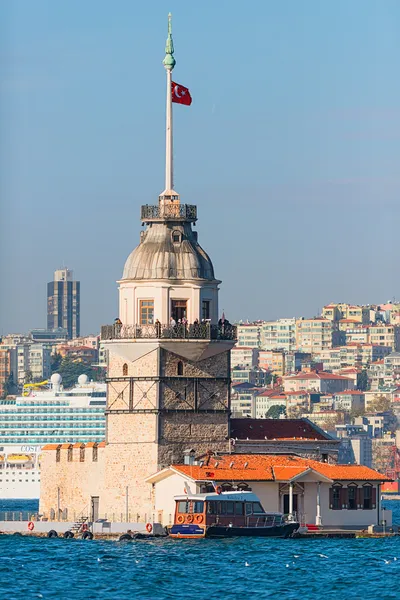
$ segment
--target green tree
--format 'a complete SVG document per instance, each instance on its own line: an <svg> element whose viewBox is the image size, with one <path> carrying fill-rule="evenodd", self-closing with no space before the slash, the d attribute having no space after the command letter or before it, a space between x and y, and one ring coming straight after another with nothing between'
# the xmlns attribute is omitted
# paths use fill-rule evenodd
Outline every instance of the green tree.
<svg viewBox="0 0 400 600"><path fill-rule="evenodd" d="M62 361L62 357L60 353L56 353L51 356L51 370L52 374L55 373L57 373L60 367Z"/></svg>
<svg viewBox="0 0 400 600"><path fill-rule="evenodd" d="M9 395L13 395L16 391L16 387L13 378L12 374L9 374L9 375L4 385L3 398L5 398Z"/></svg>
<svg viewBox="0 0 400 600"><path fill-rule="evenodd" d="M76 385L79 375L86 374L90 380L97 381L103 380L104 376L103 375L102 369L98 369L79 359L73 359L69 357L64 357L59 365L58 372L62 377L62 381L64 388L68 389Z"/></svg>
<svg viewBox="0 0 400 600"><path fill-rule="evenodd" d="M270 407L266 414L266 418L276 419L280 418L281 415L286 413L286 407L283 405L275 405Z"/></svg>
<svg viewBox="0 0 400 600"><path fill-rule="evenodd" d="M369 388L369 384L368 373L366 369L363 369L357 376L357 389L363 391L367 390Z"/></svg>

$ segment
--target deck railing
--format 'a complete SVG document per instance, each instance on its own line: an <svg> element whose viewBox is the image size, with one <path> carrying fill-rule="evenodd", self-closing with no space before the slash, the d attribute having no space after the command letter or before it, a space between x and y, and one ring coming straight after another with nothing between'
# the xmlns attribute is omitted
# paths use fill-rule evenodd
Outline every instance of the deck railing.
<svg viewBox="0 0 400 600"><path fill-rule="evenodd" d="M169 220L188 221L195 222L197 219L197 209L196 205L192 205L176 203L165 203L167 204L153 205L141 205L141 217L142 221L162 221Z"/></svg>
<svg viewBox="0 0 400 600"><path fill-rule="evenodd" d="M172 325L165 325L161 324L143 325L103 325L101 328L101 340L153 339L208 340L236 340L237 330L235 326L230 325L214 325L207 323L181 324Z"/></svg>

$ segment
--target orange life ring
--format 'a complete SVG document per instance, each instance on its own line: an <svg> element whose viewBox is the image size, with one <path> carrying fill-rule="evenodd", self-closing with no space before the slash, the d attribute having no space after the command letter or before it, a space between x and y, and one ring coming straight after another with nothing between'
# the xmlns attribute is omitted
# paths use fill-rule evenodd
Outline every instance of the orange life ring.
<svg viewBox="0 0 400 600"><path fill-rule="evenodd" d="M192 523L194 518L192 514L188 514L186 518L186 520L188 523Z"/></svg>
<svg viewBox="0 0 400 600"><path fill-rule="evenodd" d="M179 523L183 523L184 522L184 518L183 515L179 515L177 518L177 522Z"/></svg>
<svg viewBox="0 0 400 600"><path fill-rule="evenodd" d="M148 533L151 533L153 529L153 527L151 523L147 523L146 525L146 529Z"/></svg>
<svg viewBox="0 0 400 600"><path fill-rule="evenodd" d="M28 528L28 530L33 531L33 530L35 526L33 522L31 521L30 521L27 526Z"/></svg>
<svg viewBox="0 0 400 600"><path fill-rule="evenodd" d="M88 531L88 525L85 523L83 523L81 529L82 532Z"/></svg>
<svg viewBox="0 0 400 600"><path fill-rule="evenodd" d="M203 521L203 515L199 514L198 514L195 519L197 523L202 523Z"/></svg>

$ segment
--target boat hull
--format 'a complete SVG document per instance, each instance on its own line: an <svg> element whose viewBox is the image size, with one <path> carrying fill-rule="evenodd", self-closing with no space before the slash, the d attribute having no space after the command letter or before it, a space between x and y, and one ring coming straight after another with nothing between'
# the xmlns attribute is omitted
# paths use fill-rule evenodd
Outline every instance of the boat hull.
<svg viewBox="0 0 400 600"><path fill-rule="evenodd" d="M228 538L229 537L273 537L286 538L293 534L300 526L297 522L269 527L241 527L217 525L208 526L207 529L194 524L174 525L169 529L169 536L173 538L182 539L190 539L208 537Z"/></svg>
<svg viewBox="0 0 400 600"><path fill-rule="evenodd" d="M287 538L292 534L300 527L299 523L294 522L270 527L242 527L214 525L209 527L206 532L206 537L265 537L274 537Z"/></svg>

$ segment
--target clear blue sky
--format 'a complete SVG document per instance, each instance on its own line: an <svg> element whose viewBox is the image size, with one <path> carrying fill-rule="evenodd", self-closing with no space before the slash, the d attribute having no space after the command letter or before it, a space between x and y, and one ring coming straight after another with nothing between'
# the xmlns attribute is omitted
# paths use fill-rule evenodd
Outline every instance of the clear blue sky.
<svg viewBox="0 0 400 600"><path fill-rule="evenodd" d="M172 10L176 64L174 79L190 88L193 98L192 107L175 106L175 186L183 201L199 205L198 239L213 259L217 277L223 280L220 299L228 319L312 315L329 301L380 302L400 296L399 270L400 176L400 2L396 0L314 0L204 1L200 4L187 1L71 0L67 2L6 0L0 4L1 98L0 192L1 196L1 312L0 333L46 326L46 284L62 264L73 269L82 286L82 331L94 332L117 315L117 285L126 257L139 241L139 205L156 203L164 182L164 127L165 77L163 63L168 11Z"/></svg>

